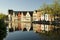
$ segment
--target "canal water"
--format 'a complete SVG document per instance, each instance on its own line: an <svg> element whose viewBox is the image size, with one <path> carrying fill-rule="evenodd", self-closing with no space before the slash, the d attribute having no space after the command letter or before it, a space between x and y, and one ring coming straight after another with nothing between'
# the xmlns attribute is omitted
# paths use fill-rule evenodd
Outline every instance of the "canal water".
<svg viewBox="0 0 60 40"><path fill-rule="evenodd" d="M28 31L30 32L24 31L25 32L21 31L15 31L17 32L12 32L8 33L7 38L6 36L5 40L38 40L36 39L40 40L40 39L39 35L33 32L34 31Z"/></svg>
<svg viewBox="0 0 60 40"><path fill-rule="evenodd" d="M6 40L60 40L60 33L58 29L58 31L53 29L56 27L58 26L50 25L38 24L25 23L20 23L16 24L12 23L12 25L10 22L7 28L7 36L3 39Z"/></svg>

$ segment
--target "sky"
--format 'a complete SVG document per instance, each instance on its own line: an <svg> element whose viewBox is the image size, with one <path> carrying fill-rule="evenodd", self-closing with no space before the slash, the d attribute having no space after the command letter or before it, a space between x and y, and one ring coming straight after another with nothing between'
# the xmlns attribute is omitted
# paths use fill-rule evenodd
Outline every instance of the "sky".
<svg viewBox="0 0 60 40"><path fill-rule="evenodd" d="M15 11L33 11L37 9L42 8L40 7L44 4L43 3L49 4L53 3L53 0L0 0L0 13L8 14L8 10L11 9Z"/></svg>

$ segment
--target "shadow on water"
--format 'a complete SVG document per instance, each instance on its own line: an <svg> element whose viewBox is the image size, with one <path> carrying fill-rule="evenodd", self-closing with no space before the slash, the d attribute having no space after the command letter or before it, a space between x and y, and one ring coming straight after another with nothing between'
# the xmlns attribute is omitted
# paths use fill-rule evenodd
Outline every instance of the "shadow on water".
<svg viewBox="0 0 60 40"><path fill-rule="evenodd" d="M5 38L7 34L6 27L7 26L3 19L0 19L0 40L4 40L2 39Z"/></svg>
<svg viewBox="0 0 60 40"><path fill-rule="evenodd" d="M50 32L43 31L45 32L39 32L38 34L41 36L42 40L60 40L60 32L52 31L48 31Z"/></svg>

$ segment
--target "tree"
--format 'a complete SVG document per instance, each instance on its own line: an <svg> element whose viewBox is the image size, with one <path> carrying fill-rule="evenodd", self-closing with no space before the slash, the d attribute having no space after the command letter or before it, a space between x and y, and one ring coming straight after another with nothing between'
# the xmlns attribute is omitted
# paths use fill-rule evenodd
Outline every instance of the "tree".
<svg viewBox="0 0 60 40"><path fill-rule="evenodd" d="M55 16L58 16L56 17L60 16L60 5L58 1L55 1L52 7L53 9L54 15L54 19L55 21Z"/></svg>
<svg viewBox="0 0 60 40"><path fill-rule="evenodd" d="M6 30L6 23L4 22L4 18L5 16L0 14L0 40L3 40L4 36L5 38L7 33Z"/></svg>
<svg viewBox="0 0 60 40"><path fill-rule="evenodd" d="M43 9L45 13L44 14L46 14L46 13L52 15L50 16L54 16L54 21L56 19L56 15L58 17L60 17L60 3L58 1L60 0L57 1L55 0L53 4L49 5L48 5L44 3L43 7L44 5Z"/></svg>

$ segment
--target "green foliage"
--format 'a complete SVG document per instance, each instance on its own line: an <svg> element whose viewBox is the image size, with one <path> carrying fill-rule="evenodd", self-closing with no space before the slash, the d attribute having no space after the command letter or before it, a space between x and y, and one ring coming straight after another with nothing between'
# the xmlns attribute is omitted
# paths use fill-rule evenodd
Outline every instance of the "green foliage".
<svg viewBox="0 0 60 40"><path fill-rule="evenodd" d="M55 15L60 15L60 3L58 1L54 1L54 2L55 3L48 5L44 3L43 6L45 7L42 8L44 12L48 14L54 15L57 16Z"/></svg>
<svg viewBox="0 0 60 40"><path fill-rule="evenodd" d="M4 21L5 15L1 14L0 15L0 40L3 40L4 36L5 38L7 33L6 30L6 23Z"/></svg>
<svg viewBox="0 0 60 40"><path fill-rule="evenodd" d="M60 5L56 0L54 4L53 3L53 8L54 14L58 14L59 16L60 12Z"/></svg>
<svg viewBox="0 0 60 40"><path fill-rule="evenodd" d="M5 15L1 13L0 15L0 19L1 19L4 18L2 19L6 18L6 15Z"/></svg>

